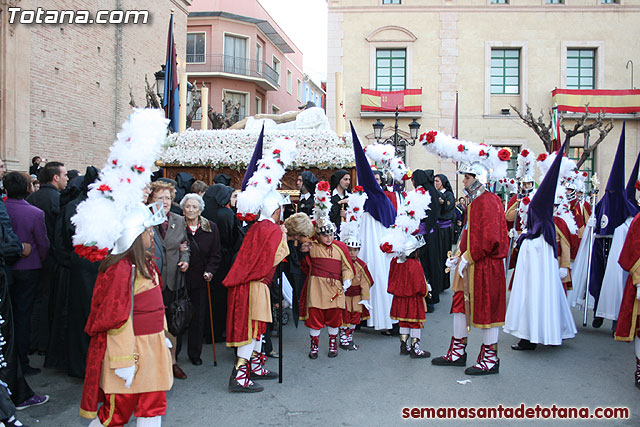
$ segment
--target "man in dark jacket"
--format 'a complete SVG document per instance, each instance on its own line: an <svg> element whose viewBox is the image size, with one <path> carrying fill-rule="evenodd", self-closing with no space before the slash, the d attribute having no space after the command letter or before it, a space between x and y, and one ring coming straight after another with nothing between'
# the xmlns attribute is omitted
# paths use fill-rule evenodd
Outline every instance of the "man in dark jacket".
<svg viewBox="0 0 640 427"><path fill-rule="evenodd" d="M333 173L330 179L331 199L331 209L329 215L331 222L333 222L336 227L336 231L339 232L341 223L346 216L346 211L351 184L351 176L346 170L340 169Z"/></svg>
<svg viewBox="0 0 640 427"><path fill-rule="evenodd" d="M318 180L314 173L310 171L305 171L298 177L297 185L300 192L300 197L298 202L297 211L305 213L311 217L313 212L315 191Z"/></svg>
<svg viewBox="0 0 640 427"><path fill-rule="evenodd" d="M31 336L31 348L43 354L47 352L49 337L49 304L52 282L54 276L56 248L55 231L56 223L60 214L60 192L66 187L68 180L67 171L63 163L53 161L46 164L40 173L39 178L41 184L39 190L31 194L26 201L44 211L45 217L45 223L50 244L49 255L44 262L41 272L33 312Z"/></svg>

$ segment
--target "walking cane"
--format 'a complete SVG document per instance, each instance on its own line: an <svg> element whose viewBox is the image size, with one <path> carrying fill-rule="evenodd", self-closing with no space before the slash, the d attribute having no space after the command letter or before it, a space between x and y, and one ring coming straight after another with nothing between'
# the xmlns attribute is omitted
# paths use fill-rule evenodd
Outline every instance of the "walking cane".
<svg viewBox="0 0 640 427"><path fill-rule="evenodd" d="M283 294L282 277L282 273L281 262L277 268L277 280L279 291L280 298L279 296L278 316L279 320L278 325L278 336L279 340L278 345L279 356L278 363L278 382L281 383L283 382L283 378L282 374L283 370L283 339L282 332L283 310Z"/></svg>
<svg viewBox="0 0 640 427"><path fill-rule="evenodd" d="M212 301L210 285L210 280L207 280L206 283L208 294L209 307L210 319L210 323L212 342L213 352L214 366L217 366L217 361L215 345L214 323L213 319L212 310Z"/></svg>

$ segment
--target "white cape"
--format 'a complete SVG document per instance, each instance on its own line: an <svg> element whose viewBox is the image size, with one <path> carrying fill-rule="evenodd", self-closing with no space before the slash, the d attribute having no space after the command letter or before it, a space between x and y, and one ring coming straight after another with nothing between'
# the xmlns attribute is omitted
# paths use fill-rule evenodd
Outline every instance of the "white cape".
<svg viewBox="0 0 640 427"><path fill-rule="evenodd" d="M588 262L589 254L592 249L593 245L589 246L589 236L592 232L593 228L587 225L585 228L576 257L571 266L571 273L573 290L568 292L568 299L571 307L576 307L576 305L583 308L585 291L588 282L587 278ZM590 295L588 295L588 308L594 308L594 298ZM595 235L594 233L592 241L595 242Z"/></svg>
<svg viewBox="0 0 640 427"><path fill-rule="evenodd" d="M630 216L626 221L615 229L608 257L604 275L597 309L596 316L611 320L617 320L623 295L625 284L627 279L628 273L624 271L618 262L629 228L631 221L634 219Z"/></svg>
<svg viewBox="0 0 640 427"><path fill-rule="evenodd" d="M504 332L511 334L519 338L528 340L534 343L548 345L561 345L563 339L573 338L577 331L560 278L558 262L554 256L552 247L545 241L543 235L536 238L524 240L521 245L515 270L513 284L505 321Z"/></svg>
<svg viewBox="0 0 640 427"><path fill-rule="evenodd" d="M359 238L362 244L359 256L366 264L374 280L374 284L370 294L370 303L372 307L371 316L367 321L367 325L378 330L391 329L393 323L397 323L390 318L390 311L392 300L392 295L387 292L390 266L390 258L380 250L379 246L382 236L386 229L380 222L376 220L368 213L364 212L361 221L359 234Z"/></svg>

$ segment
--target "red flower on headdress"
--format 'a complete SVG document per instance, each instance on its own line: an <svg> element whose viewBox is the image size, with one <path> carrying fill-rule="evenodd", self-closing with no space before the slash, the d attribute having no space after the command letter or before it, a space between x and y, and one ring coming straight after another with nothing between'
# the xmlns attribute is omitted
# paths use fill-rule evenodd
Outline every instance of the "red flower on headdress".
<svg viewBox="0 0 640 427"><path fill-rule="evenodd" d="M355 207L354 206L353 211L356 212L360 211L360 208L359 207Z"/></svg>
<svg viewBox="0 0 640 427"><path fill-rule="evenodd" d="M431 131L426 134L426 140L429 144L434 142L437 134L437 131Z"/></svg>
<svg viewBox="0 0 640 427"><path fill-rule="evenodd" d="M406 191L402 191L402 193L401 193L404 198L408 197L407 196L407 195Z"/></svg>
<svg viewBox="0 0 640 427"><path fill-rule="evenodd" d="M459 152L464 152L466 148L465 147L463 144L459 144L457 148Z"/></svg>
<svg viewBox="0 0 640 427"><path fill-rule="evenodd" d="M145 172L145 168L141 166L134 165L133 167L132 165L132 171L137 171L139 173L143 173Z"/></svg>
<svg viewBox="0 0 640 427"><path fill-rule="evenodd" d="M269 184L273 181L272 180L271 178L267 176L266 179Z"/></svg>
<svg viewBox="0 0 640 427"><path fill-rule="evenodd" d="M480 146L488 147L488 145L484 143L479 143Z"/></svg>
<svg viewBox="0 0 640 427"><path fill-rule="evenodd" d="M273 150L273 154L279 154L282 152L278 149L274 149L276 150Z"/></svg>
<svg viewBox="0 0 640 427"><path fill-rule="evenodd" d="M355 186L354 188L354 192L356 192L360 193L364 192L364 190L362 186Z"/></svg>
<svg viewBox="0 0 640 427"><path fill-rule="evenodd" d="M356 217L352 215L349 220L350 221L356 221Z"/></svg>
<svg viewBox="0 0 640 427"><path fill-rule="evenodd" d="M407 214L412 217L416 216L415 215L415 211L411 210L413 211L408 211Z"/></svg>
<svg viewBox="0 0 640 427"><path fill-rule="evenodd" d="M118 161L119 160L115 159L113 161L112 159L112 163L115 167L117 165Z"/></svg>
<svg viewBox="0 0 640 427"><path fill-rule="evenodd" d="M418 187L418 188L414 190L419 193L424 195L425 193L426 195L426 190L424 188L420 187Z"/></svg>
<svg viewBox="0 0 640 427"><path fill-rule="evenodd" d="M548 154L546 153L542 153L538 156L537 161L538 161L542 162L546 160L548 156Z"/></svg>
<svg viewBox="0 0 640 427"><path fill-rule="evenodd" d="M527 157L530 153L527 149L523 149L525 150L522 150L520 154L524 157Z"/></svg>
<svg viewBox="0 0 640 427"><path fill-rule="evenodd" d="M322 191L328 191L330 190L330 186L329 182L325 181L320 181L317 185L317 190Z"/></svg>
<svg viewBox="0 0 640 427"><path fill-rule="evenodd" d="M393 251L393 246L388 242L384 242L380 247L381 250L386 253L392 253Z"/></svg>
<svg viewBox="0 0 640 427"><path fill-rule="evenodd" d="M403 181L406 181L412 179L407 175L409 174L404 174L402 178Z"/></svg>
<svg viewBox="0 0 640 427"><path fill-rule="evenodd" d="M510 184L513 184L511 185L515 184L515 180L513 179L512 179L510 180Z"/></svg>
<svg viewBox="0 0 640 427"><path fill-rule="evenodd" d="M498 153L498 158L502 161L509 161L511 157L511 153L509 150L505 149L501 149Z"/></svg>
<svg viewBox="0 0 640 427"><path fill-rule="evenodd" d="M104 192L109 192L113 190L108 186L109 185L104 184L103 184L98 187L98 190Z"/></svg>
<svg viewBox="0 0 640 427"><path fill-rule="evenodd" d="M522 202L524 205L528 205L530 203L530 199L528 196L523 198Z"/></svg>
<svg viewBox="0 0 640 427"><path fill-rule="evenodd" d="M584 178L585 176L585 178L588 177L588 173L587 172L583 172L582 174Z"/></svg>
<svg viewBox="0 0 640 427"><path fill-rule="evenodd" d="M489 154L484 150L480 150L479 155L479 156L484 157L485 157Z"/></svg>
<svg viewBox="0 0 640 427"><path fill-rule="evenodd" d="M640 191L640 180L637 180L635 184L635 189L639 191Z"/></svg>
<svg viewBox="0 0 640 427"><path fill-rule="evenodd" d="M321 197L317 199L319 200L318 201L323 203L326 202L326 198L325 197Z"/></svg>

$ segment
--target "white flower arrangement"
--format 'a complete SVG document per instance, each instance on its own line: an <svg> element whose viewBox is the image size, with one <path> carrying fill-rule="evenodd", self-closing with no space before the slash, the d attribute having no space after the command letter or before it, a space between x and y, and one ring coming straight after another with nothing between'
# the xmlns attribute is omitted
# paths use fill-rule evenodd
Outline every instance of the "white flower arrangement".
<svg viewBox="0 0 640 427"><path fill-rule="evenodd" d="M176 164L186 166L203 166L215 168L228 167L237 170L245 169L251 158L259 132L243 130L188 130L179 134L171 134L168 138L166 147L159 160L166 164ZM343 168L351 166L354 161L354 156L352 144L341 140L332 130L282 130L265 130L264 145L265 152L272 148L276 139L287 137L297 142L297 154L291 166L295 169L300 169L312 167L323 169Z"/></svg>
<svg viewBox="0 0 640 427"><path fill-rule="evenodd" d="M341 225L340 234L340 241L345 242L349 239L358 240L361 219L364 211L364 205L368 197L361 186L356 186L353 192L348 199L348 206L345 219L346 222Z"/></svg>

